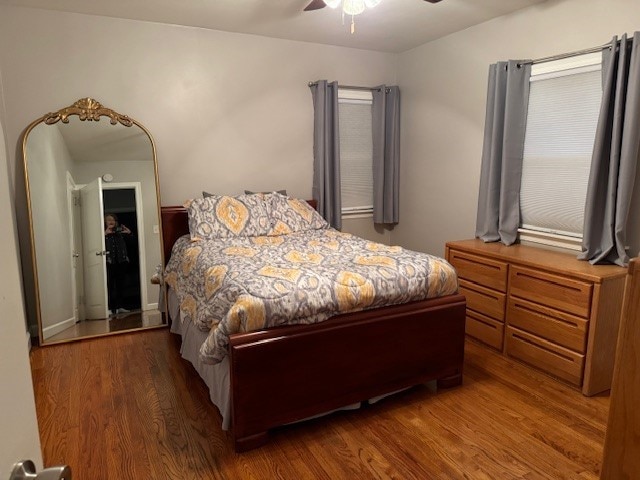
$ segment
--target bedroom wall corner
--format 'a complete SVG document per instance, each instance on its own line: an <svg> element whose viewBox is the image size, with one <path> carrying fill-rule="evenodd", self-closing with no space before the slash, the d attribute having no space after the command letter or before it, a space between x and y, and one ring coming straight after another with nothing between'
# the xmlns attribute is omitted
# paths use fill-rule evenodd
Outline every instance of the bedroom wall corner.
<svg viewBox="0 0 640 480"><path fill-rule="evenodd" d="M488 67L499 60L537 58L583 49L607 43L615 35L638 30L637 20L640 16L640 3L633 0L550 0L445 37L400 54L398 73L403 96L401 149L402 155L400 222L391 234L392 243L442 256L446 241L474 237L484 123ZM640 183L637 184L628 239L636 255L640 246Z"/></svg>
<svg viewBox="0 0 640 480"><path fill-rule="evenodd" d="M388 245L390 245L391 239L391 229L383 225L374 224L371 216L367 217L343 217L342 222L342 232L350 233L368 240Z"/></svg>

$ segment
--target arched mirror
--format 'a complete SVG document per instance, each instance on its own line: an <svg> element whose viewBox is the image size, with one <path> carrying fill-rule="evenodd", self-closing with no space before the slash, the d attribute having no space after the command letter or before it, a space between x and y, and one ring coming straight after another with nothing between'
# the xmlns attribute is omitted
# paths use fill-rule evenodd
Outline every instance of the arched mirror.
<svg viewBox="0 0 640 480"><path fill-rule="evenodd" d="M149 131L135 120L105 107L93 99L85 98L66 108L45 115L27 127L23 140L25 176L30 228L36 311L41 345L137 329L157 327L166 324L161 309L160 285L154 284L156 270L162 263L162 250L155 146Z"/></svg>

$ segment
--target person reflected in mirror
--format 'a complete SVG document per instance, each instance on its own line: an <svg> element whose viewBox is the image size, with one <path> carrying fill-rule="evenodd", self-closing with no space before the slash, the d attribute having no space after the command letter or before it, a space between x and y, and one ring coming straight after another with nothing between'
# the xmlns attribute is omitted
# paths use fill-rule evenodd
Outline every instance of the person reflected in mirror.
<svg viewBox="0 0 640 480"><path fill-rule="evenodd" d="M131 230L124 225L120 224L115 214L107 214L104 216L105 236L105 247L107 251L106 259L107 267L108 303L110 315L130 312L123 306L123 290L125 286L127 268L130 260L127 251L127 246L125 240L125 236L131 235Z"/></svg>

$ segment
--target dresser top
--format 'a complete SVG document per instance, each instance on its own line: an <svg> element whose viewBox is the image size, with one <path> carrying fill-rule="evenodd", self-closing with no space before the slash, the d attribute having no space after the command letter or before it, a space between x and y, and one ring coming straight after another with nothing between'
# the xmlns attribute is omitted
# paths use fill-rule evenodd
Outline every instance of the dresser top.
<svg viewBox="0 0 640 480"><path fill-rule="evenodd" d="M577 253L554 251L539 247L518 244L507 246L499 242L486 243L479 239L466 240L446 242L447 247L473 254L480 255L494 259L540 269L544 269L550 272L573 276L598 283L607 278L613 278L626 275L628 269L615 265L592 265L586 261L576 260Z"/></svg>

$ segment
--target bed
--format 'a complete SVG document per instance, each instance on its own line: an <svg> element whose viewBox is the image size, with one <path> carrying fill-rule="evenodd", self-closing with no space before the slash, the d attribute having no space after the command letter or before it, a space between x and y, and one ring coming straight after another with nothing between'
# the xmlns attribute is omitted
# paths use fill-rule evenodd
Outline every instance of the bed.
<svg viewBox="0 0 640 480"><path fill-rule="evenodd" d="M270 429L346 407L357 407L362 402L419 384L435 380L439 389L461 384L464 349L465 298L455 292L440 297L338 314L319 323L279 326L228 335L226 355L212 366L197 351L210 335L183 319L172 319L172 331L183 335L182 355L191 362L209 387L212 400L219 408L223 417L223 428L230 427L236 451L243 451L260 446L267 441ZM171 257L173 246L189 233L189 217L184 207L161 207L165 265ZM167 299L175 298L175 292L168 292ZM174 310L172 317L179 317Z"/></svg>

